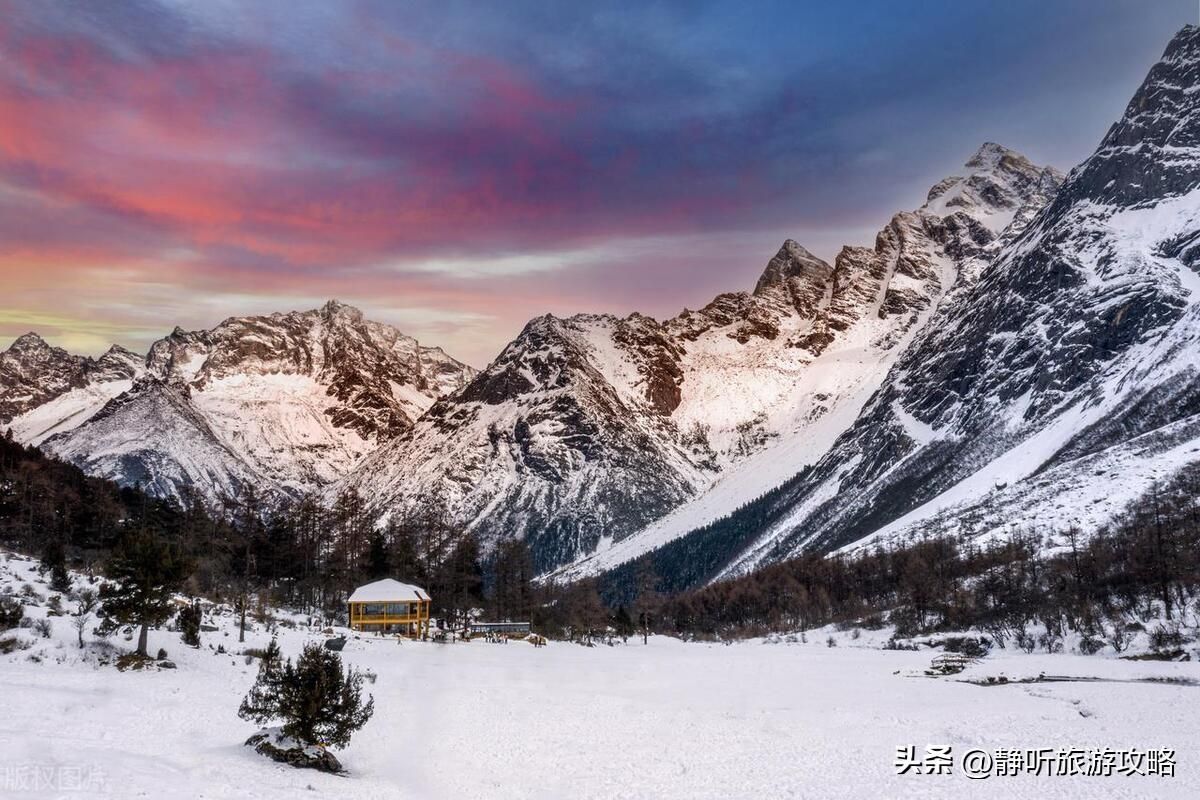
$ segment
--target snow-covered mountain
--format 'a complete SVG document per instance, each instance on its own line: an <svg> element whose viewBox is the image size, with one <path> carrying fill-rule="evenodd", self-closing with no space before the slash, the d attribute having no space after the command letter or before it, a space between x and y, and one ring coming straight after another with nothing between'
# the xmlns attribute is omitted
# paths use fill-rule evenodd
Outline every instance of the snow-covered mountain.
<svg viewBox="0 0 1200 800"><path fill-rule="evenodd" d="M144 372L143 357L115 345L97 359L73 355L60 348L50 346L35 333L28 333L18 338L8 349L0 354L0 428L11 428L15 437L26 443L39 444L51 435L71 428L89 419L112 398L131 388L133 381Z"/></svg>
<svg viewBox="0 0 1200 800"><path fill-rule="evenodd" d="M437 348L426 347L388 325L367 321L357 309L332 301L319 310L228 319L211 330L189 332L179 329L153 345L144 361L127 359L129 370L120 373L109 354L94 363L59 352L23 360L32 383L39 384L43 373L55 377L50 386L71 386L11 420L14 434L95 474L126 483L139 482L162 496L179 496L187 486L213 501L251 483L261 494L281 496L316 490L338 479L378 445L406 430L440 395L462 388L476 372ZM64 412L83 403L72 395L87 392L97 402L72 418ZM67 365L82 363L85 378L74 378ZM24 338L12 347L21 354L33 345ZM33 422L57 419L52 427ZM121 380L99 381L101 375Z"/></svg>
<svg viewBox="0 0 1200 800"><path fill-rule="evenodd" d="M526 537L543 571L603 551L701 499L729 511L748 477L761 493L763 481L783 481L801 465L816 460L855 417L898 353L974 259L995 246L1003 229L1020 227L1052 195L1062 176L998 145L987 144L967 164L963 174L939 182L920 209L896 215L870 248L846 247L830 265L789 239L769 262L753 290L721 295L705 307L662 322L637 314L625 318L603 315L537 318L462 392L442 399L407 433L381 448L347 478L380 511L397 516L425 515L434 504L453 522L476 531L487 544L506 535Z"/></svg>
<svg viewBox="0 0 1200 800"><path fill-rule="evenodd" d="M1190 26L1179 32L1093 156L1071 172L1051 202L1019 232L1009 228L994 252L975 260L978 277L964 281L942 301L930 322L903 352L853 424L809 470L798 474L765 500L732 514L728 528L753 515L756 528L746 542L730 542L715 575L743 572L804 550L828 551L894 537L949 533L985 537L1034 528L1051 535L1076 525L1089 532L1186 465L1200 460L1200 29ZM621 555L579 570L594 570L633 557L674 537L632 539ZM943 209L951 202L983 195L952 189L932 192L928 208Z"/></svg>

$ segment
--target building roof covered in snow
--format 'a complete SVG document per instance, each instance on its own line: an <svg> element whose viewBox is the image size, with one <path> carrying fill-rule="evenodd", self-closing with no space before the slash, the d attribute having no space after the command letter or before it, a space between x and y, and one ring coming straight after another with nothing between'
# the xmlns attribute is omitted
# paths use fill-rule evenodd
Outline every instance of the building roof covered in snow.
<svg viewBox="0 0 1200 800"><path fill-rule="evenodd" d="M407 601L415 600L426 601L430 599L428 595L422 588L390 579L383 579L358 587L347 600L352 603L366 602Z"/></svg>

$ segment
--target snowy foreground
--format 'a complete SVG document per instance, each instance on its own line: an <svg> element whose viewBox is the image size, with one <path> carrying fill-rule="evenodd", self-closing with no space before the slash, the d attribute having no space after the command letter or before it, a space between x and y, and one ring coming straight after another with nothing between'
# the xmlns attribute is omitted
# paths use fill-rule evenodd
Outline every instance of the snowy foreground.
<svg viewBox="0 0 1200 800"><path fill-rule="evenodd" d="M55 618L49 640L22 629L29 648L0 657L0 797L228 798L471 798L1200 797L1200 686L1130 682L1013 684L985 687L962 682L963 677L1065 675L1131 680L1148 677L1200 680L1200 663L1123 662L1112 658L999 652L955 677L922 677L934 653L879 650L876 637L839 634L839 647L827 647L825 632L804 643L687 644L662 637L613 648L555 644L538 650L522 642L441 645L368 638L349 640L345 660L374 673L375 716L339 756L350 774L338 777L276 765L241 745L256 727L237 718L236 710L257 669L241 655L217 654L209 645L240 651L230 617L217 619L223 630L206 633L201 650L186 649L172 631L152 632L151 651L164 646L178 669L125 673L92 664L98 650L79 651L69 617ZM950 745L956 754L978 748L1175 749L1175 777L995 777L969 781L954 760L954 775L896 775L898 746ZM279 640L289 656L318 633L280 628ZM26 564L12 559L0 569L20 578ZM257 625L246 646L265 644L269 635Z"/></svg>

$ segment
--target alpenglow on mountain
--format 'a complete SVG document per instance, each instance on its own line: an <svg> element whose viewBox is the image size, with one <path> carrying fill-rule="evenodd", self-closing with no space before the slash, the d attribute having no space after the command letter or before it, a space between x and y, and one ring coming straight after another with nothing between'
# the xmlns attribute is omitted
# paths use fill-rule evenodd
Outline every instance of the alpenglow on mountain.
<svg viewBox="0 0 1200 800"><path fill-rule="evenodd" d="M369 321L355 309L332 300L319 310L229 319L210 330L188 332L180 329L153 344L145 358L115 350L94 362L47 346L34 336L21 337L0 359L0 368L19 379L3 383L1 426L9 426L17 438L34 444L93 473L127 485L137 483L158 495L179 497L191 491L212 502L237 495L245 486L276 500L320 489L340 478L378 445L406 431L437 397L466 385L476 370L383 324ZM42 387L42 396L21 403L27 385Z"/></svg>

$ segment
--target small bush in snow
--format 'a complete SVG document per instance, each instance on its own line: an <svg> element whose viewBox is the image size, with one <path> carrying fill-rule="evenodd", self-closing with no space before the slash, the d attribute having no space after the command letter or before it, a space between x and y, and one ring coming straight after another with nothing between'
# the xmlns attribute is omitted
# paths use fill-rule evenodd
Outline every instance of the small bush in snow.
<svg viewBox="0 0 1200 800"><path fill-rule="evenodd" d="M990 651L992 644L990 640L985 637L971 637L948 637L943 641L944 651L958 653L975 658L985 657Z"/></svg>
<svg viewBox="0 0 1200 800"><path fill-rule="evenodd" d="M182 641L189 646L198 648L200 644L200 636L202 620L202 611L198 600L193 600L192 605L179 609L177 619Z"/></svg>
<svg viewBox="0 0 1200 800"><path fill-rule="evenodd" d="M832 648L837 646L837 641L834 636L829 636L826 641L827 647Z"/></svg>
<svg viewBox="0 0 1200 800"><path fill-rule="evenodd" d="M1115 652L1120 653L1126 650L1136 636L1136 631L1132 631L1126 626L1119 622L1116 622L1113 627L1107 639L1108 644L1112 646Z"/></svg>
<svg viewBox="0 0 1200 800"><path fill-rule="evenodd" d="M1079 643L1078 648L1079 652L1084 655L1093 655L1102 650L1106 646L1105 642L1097 638L1089 637L1084 637Z"/></svg>
<svg viewBox="0 0 1200 800"><path fill-rule="evenodd" d="M15 636L12 636L4 638L0 638L0 655L6 655L19 650L25 650L32 646L32 643L23 640Z"/></svg>
<svg viewBox="0 0 1200 800"><path fill-rule="evenodd" d="M160 648L157 652L156 656L156 660L164 660L168 658L168 653L164 648Z"/></svg>
<svg viewBox="0 0 1200 800"><path fill-rule="evenodd" d="M874 631L882 629L887 624L883 614L877 614L865 617L860 622L860 626L865 629Z"/></svg>
<svg viewBox="0 0 1200 800"><path fill-rule="evenodd" d="M899 641L894 635L885 644L883 649L897 651L916 651L920 648L914 643L907 643Z"/></svg>
<svg viewBox="0 0 1200 800"><path fill-rule="evenodd" d="M1160 624L1149 634L1149 642L1151 649L1157 652L1180 649L1185 642L1185 638L1178 625L1165 626Z"/></svg>
<svg viewBox="0 0 1200 800"><path fill-rule="evenodd" d="M20 601L13 597L2 597L0 600L0 630L5 630L15 628L19 626L24 615L24 608Z"/></svg>
<svg viewBox="0 0 1200 800"><path fill-rule="evenodd" d="M363 674L353 669L345 670L340 656L316 643L309 643L295 662L283 660L277 643L273 639L262 660L256 682L242 702L238 713L241 718L263 724L278 719L283 720L282 732L304 744L316 744L341 748L348 745L351 735L365 724L373 714L373 699L368 696L364 703L362 696Z"/></svg>
<svg viewBox="0 0 1200 800"><path fill-rule="evenodd" d="M1057 653L1062 652L1063 647L1062 642L1062 637L1055 633L1048 631L1038 637L1038 643L1044 648L1047 653Z"/></svg>
<svg viewBox="0 0 1200 800"><path fill-rule="evenodd" d="M50 638L52 633L52 626L50 620L47 618L39 618L32 623L32 630L37 634L43 638Z"/></svg>

